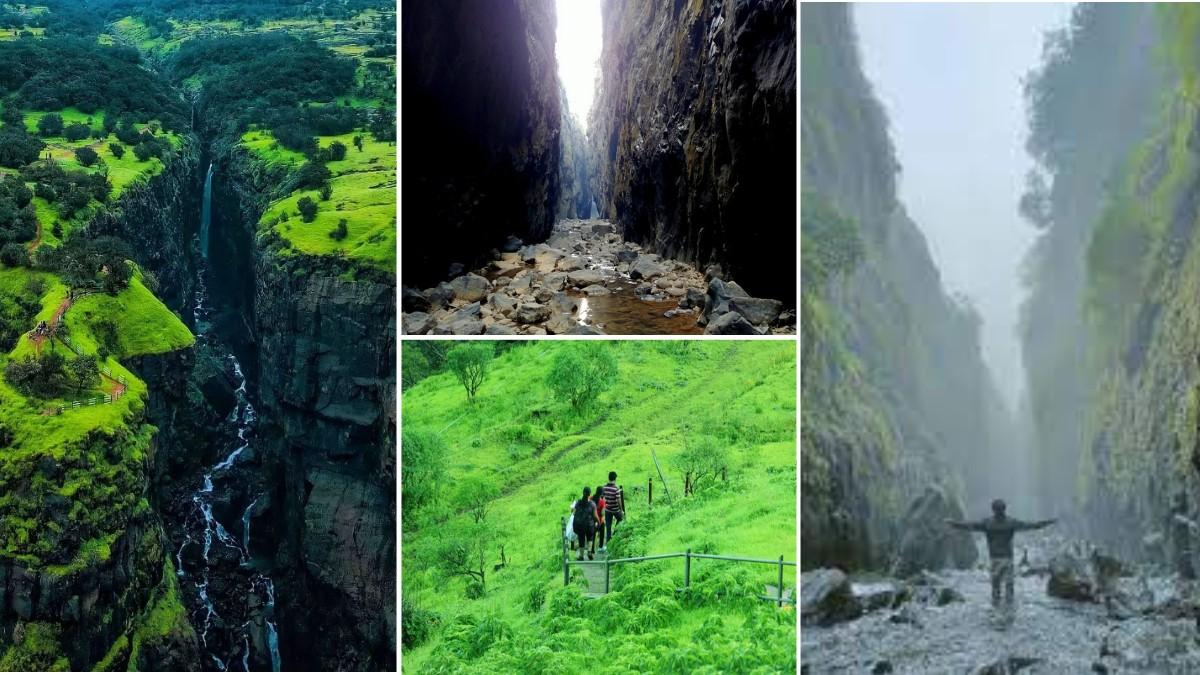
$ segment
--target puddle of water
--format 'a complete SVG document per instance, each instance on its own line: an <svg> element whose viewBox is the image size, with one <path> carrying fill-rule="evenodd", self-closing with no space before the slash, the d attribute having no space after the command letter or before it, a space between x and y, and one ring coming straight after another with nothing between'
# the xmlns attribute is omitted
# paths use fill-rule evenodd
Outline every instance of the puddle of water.
<svg viewBox="0 0 1200 675"><path fill-rule="evenodd" d="M667 311L677 307L679 301L673 298L660 302L642 300L633 292L633 286L621 282L609 286L611 293L607 295L588 296L572 293L580 302L579 319L583 323L600 327L605 333L613 335L703 334L703 328L696 325L698 313L683 314L670 318L662 316Z"/></svg>

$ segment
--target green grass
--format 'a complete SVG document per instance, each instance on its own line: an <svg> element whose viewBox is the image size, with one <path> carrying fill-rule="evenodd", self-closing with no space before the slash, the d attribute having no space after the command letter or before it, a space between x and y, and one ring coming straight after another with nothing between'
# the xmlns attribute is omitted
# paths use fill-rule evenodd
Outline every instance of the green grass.
<svg viewBox="0 0 1200 675"><path fill-rule="evenodd" d="M26 26L21 28L0 28L0 41L16 40L19 39L21 33L27 32L32 34L36 37L41 37L45 34L45 29L41 27L30 27Z"/></svg>
<svg viewBox="0 0 1200 675"><path fill-rule="evenodd" d="M327 166L333 175L330 181L333 196L327 201L321 201L317 190L297 191L271 204L262 217L259 227L270 226L288 242L290 249L310 255L344 257L374 268L390 271L395 269L396 230L395 211L396 169L394 145L376 141L367 132L356 132L337 136L318 136L321 147L326 147L336 140L348 147L345 160L328 162ZM270 133L258 131L247 148L269 163L283 162L284 153L299 154L269 146L264 138ZM299 215L297 204L305 195L318 203L318 212L313 222L305 224ZM329 236L341 219L347 220L348 236L340 242ZM363 136L363 150L359 151L351 142L356 135ZM285 215L289 218L283 222L276 222Z"/></svg>
<svg viewBox="0 0 1200 675"><path fill-rule="evenodd" d="M195 338L179 317L174 314L135 277L128 288L115 296L100 294L86 296L77 301L65 317L75 345L90 353L98 348L97 338L89 328L106 319L116 325L119 348L113 355L119 358L166 353L194 345Z"/></svg>
<svg viewBox="0 0 1200 675"><path fill-rule="evenodd" d="M138 670L140 651L148 645L161 649L161 643L171 641L173 636L194 632L188 620L188 613L180 599L177 578L169 557L164 560L161 582L149 604L149 611L141 620L131 639L128 666L130 671Z"/></svg>
<svg viewBox="0 0 1200 675"><path fill-rule="evenodd" d="M559 522L584 485L595 488L615 469L626 491L630 518L612 548L620 555L702 551L717 554L795 561L795 343L761 342L613 342L620 375L591 412L576 415L552 399L545 381L555 352L568 344L541 342L515 348L495 360L472 406L451 373L432 375L404 393L402 403L404 431L439 433L449 449L447 489L484 478L504 486L503 496L492 503L488 521L504 544L510 565L492 573L498 552L488 552L486 596L468 600L463 578L443 578L434 567L440 540L469 519L446 499L423 515L404 511L403 572L405 605L436 613L441 619L428 643L403 651L405 672L505 672L642 671L695 672L703 668L763 672L794 669L794 611L742 596L762 592L778 573L773 566L693 561L691 593L678 596L673 589L684 585L682 559L617 566L612 573L613 593L600 600L581 600L579 578L563 588ZM711 437L729 451L729 482L684 499L678 460L689 438ZM674 502L667 501L651 452L663 467ZM654 506L647 506L646 484L654 477ZM528 596L546 593L546 604L527 605ZM794 568L787 567L784 585L795 588ZM487 633L506 636L485 645Z"/></svg>

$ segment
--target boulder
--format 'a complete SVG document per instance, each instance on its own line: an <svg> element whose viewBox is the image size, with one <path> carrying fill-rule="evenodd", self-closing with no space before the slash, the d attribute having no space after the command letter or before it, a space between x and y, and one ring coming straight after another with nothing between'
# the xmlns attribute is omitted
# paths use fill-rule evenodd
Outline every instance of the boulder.
<svg viewBox="0 0 1200 675"><path fill-rule="evenodd" d="M740 314L731 311L723 314L715 320L709 322L704 334L717 335L760 335L761 333Z"/></svg>
<svg viewBox="0 0 1200 675"><path fill-rule="evenodd" d="M1114 558L1103 553L1096 549L1086 552L1079 545L1070 549L1061 551L1051 558L1049 565L1049 578L1047 582L1047 593L1053 597L1084 602L1100 602L1115 593L1117 578L1126 571L1123 564Z"/></svg>
<svg viewBox="0 0 1200 675"><path fill-rule="evenodd" d="M517 307L517 302L507 294L500 292L493 295L489 298L488 302L495 313L505 316L509 316Z"/></svg>
<svg viewBox="0 0 1200 675"><path fill-rule="evenodd" d="M869 583L851 583L851 591L864 611L868 612L880 609L896 608L911 596L911 590L897 581L885 581Z"/></svg>
<svg viewBox="0 0 1200 675"><path fill-rule="evenodd" d="M638 252L630 250L621 250L617 252L616 257L617 262L625 264L633 263L639 256Z"/></svg>
<svg viewBox="0 0 1200 675"><path fill-rule="evenodd" d="M436 322L429 314L422 312L410 312L402 315L402 326L403 334L408 335L423 335L429 332L436 326Z"/></svg>
<svg viewBox="0 0 1200 675"><path fill-rule="evenodd" d="M402 287L402 293L401 308L403 312L427 312L430 307L430 302L423 292L417 289L410 287Z"/></svg>
<svg viewBox="0 0 1200 675"><path fill-rule="evenodd" d="M577 256L569 256L557 261L556 268L558 271L569 272L580 270L584 268L585 266L583 259Z"/></svg>
<svg viewBox="0 0 1200 675"><path fill-rule="evenodd" d="M525 263L532 263L536 262L537 251L533 245L520 247L518 251L518 256L521 261Z"/></svg>
<svg viewBox="0 0 1200 675"><path fill-rule="evenodd" d="M911 502L901 523L901 536L896 555L892 562L892 574L904 577L926 570L937 570L948 566L963 569L971 567L977 560L977 550L971 533L946 526L945 519L961 521L964 517L962 505L939 486L928 486L921 495Z"/></svg>
<svg viewBox="0 0 1200 675"><path fill-rule="evenodd" d="M570 330L578 324L569 315L564 313L555 313L543 324L549 334L560 335L569 333Z"/></svg>
<svg viewBox="0 0 1200 675"><path fill-rule="evenodd" d="M644 279L649 280L663 275L667 273L667 269L657 261L657 256L649 255L641 255L631 264L629 274L632 279Z"/></svg>
<svg viewBox="0 0 1200 675"><path fill-rule="evenodd" d="M454 298L454 290L448 283L442 282L436 287L425 292L425 296L430 307L435 308L447 307Z"/></svg>
<svg viewBox="0 0 1200 675"><path fill-rule="evenodd" d="M849 580L843 572L837 569L825 568L802 574L800 599L802 623L824 626L857 618L862 614L862 608L853 593Z"/></svg>
<svg viewBox="0 0 1200 675"><path fill-rule="evenodd" d="M604 275L601 271L592 269L586 269L570 272L568 275L568 280L571 285L580 288L595 284L601 284L604 280Z"/></svg>
<svg viewBox="0 0 1200 675"><path fill-rule="evenodd" d="M446 320L434 329L432 333L443 335L449 334L458 335L478 335L483 333L485 329L482 319L482 311L479 302L468 304L449 315Z"/></svg>
<svg viewBox="0 0 1200 675"><path fill-rule="evenodd" d="M521 239L513 235L509 235L501 247L501 251L508 253L517 252L523 247L523 243Z"/></svg>
<svg viewBox="0 0 1200 675"><path fill-rule="evenodd" d="M683 309L702 308L704 304L704 293L698 289L689 287L685 291L685 295L679 300L679 307Z"/></svg>
<svg viewBox="0 0 1200 675"><path fill-rule="evenodd" d="M552 291L559 291L565 288L567 280L567 274L562 272L552 272L545 275L542 281L542 287Z"/></svg>
<svg viewBox="0 0 1200 675"><path fill-rule="evenodd" d="M603 236L614 233L615 229L613 225L606 221L593 224L591 227L592 234Z"/></svg>
<svg viewBox="0 0 1200 675"><path fill-rule="evenodd" d="M735 297L730 300L729 306L731 310L740 313L751 323L757 326L770 326L779 318L783 306L781 301L769 299Z"/></svg>
<svg viewBox="0 0 1200 675"><path fill-rule="evenodd" d="M485 335L516 335L516 332L511 328L502 324L495 323L488 326L484 332Z"/></svg>
<svg viewBox="0 0 1200 675"><path fill-rule="evenodd" d="M705 295L703 316L710 320L731 311L729 304L730 300L736 297L750 297L738 285L732 282L727 283L718 278L714 278L708 281L708 287Z"/></svg>
<svg viewBox="0 0 1200 675"><path fill-rule="evenodd" d="M578 301L574 298L564 292L554 292L547 301L547 303L552 311L568 315L572 315L578 308Z"/></svg>
<svg viewBox="0 0 1200 675"><path fill-rule="evenodd" d="M513 315L514 320L523 324L533 324L542 322L549 318L551 311L549 307L536 303L526 303L519 306Z"/></svg>
<svg viewBox="0 0 1200 675"><path fill-rule="evenodd" d="M582 292L586 295L591 296L608 295L612 292L607 288L597 284L593 284L582 289Z"/></svg>
<svg viewBox="0 0 1200 675"><path fill-rule="evenodd" d="M455 299L470 303L485 299L493 284L484 277L473 273L469 273L458 277L449 283L455 295Z"/></svg>

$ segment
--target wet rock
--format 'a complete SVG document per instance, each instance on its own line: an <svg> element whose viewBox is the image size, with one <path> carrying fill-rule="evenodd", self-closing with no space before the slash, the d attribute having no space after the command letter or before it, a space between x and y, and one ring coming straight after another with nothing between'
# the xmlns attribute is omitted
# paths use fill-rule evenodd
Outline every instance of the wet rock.
<svg viewBox="0 0 1200 675"><path fill-rule="evenodd" d="M921 605L942 607L955 602L963 602L964 598L960 592L936 575L924 570L915 577L911 586L909 598L914 602Z"/></svg>
<svg viewBox="0 0 1200 675"><path fill-rule="evenodd" d="M564 292L557 292L552 294L548 301L548 305L552 311L568 315L572 315L578 308L578 301L574 298Z"/></svg>
<svg viewBox="0 0 1200 675"><path fill-rule="evenodd" d="M483 333L486 335L516 335L516 332L511 328L505 325L497 323L490 324Z"/></svg>
<svg viewBox="0 0 1200 675"><path fill-rule="evenodd" d="M567 279L567 274L562 272L552 272L545 275L542 281L542 286L547 289L553 291L558 291L562 290L566 287Z"/></svg>
<svg viewBox="0 0 1200 675"><path fill-rule="evenodd" d="M528 290L532 288L538 278L535 272L526 270L519 273L515 276L508 286L509 290L516 292Z"/></svg>
<svg viewBox="0 0 1200 675"><path fill-rule="evenodd" d="M782 301L758 298L739 298L730 299L730 309L743 315L749 322L758 326L765 326L773 324L779 317L782 310Z"/></svg>
<svg viewBox="0 0 1200 675"><path fill-rule="evenodd" d="M641 255L631 264L629 272L631 278L635 280L642 279L650 280L663 275L667 273L667 269L659 262L657 256L649 255Z"/></svg>
<svg viewBox="0 0 1200 675"><path fill-rule="evenodd" d="M597 284L593 284L582 289L582 292L586 295L591 296L608 295L612 292L607 288Z"/></svg>
<svg viewBox="0 0 1200 675"><path fill-rule="evenodd" d="M570 284L578 288L582 288L594 284L601 284L604 280L604 274L598 270L589 269L570 272L567 277Z"/></svg>
<svg viewBox="0 0 1200 675"><path fill-rule="evenodd" d="M521 239L513 235L509 235L501 247L501 251L508 253L517 252L523 247L523 243Z"/></svg>
<svg viewBox="0 0 1200 675"><path fill-rule="evenodd" d="M617 252L616 257L616 261L620 264L629 264L634 262L639 257L639 253L637 251L629 250L622 250Z"/></svg>
<svg viewBox="0 0 1200 675"><path fill-rule="evenodd" d="M420 290L410 287L403 287L402 292L402 312L424 312L428 311L430 307L430 303L428 299Z"/></svg>
<svg viewBox="0 0 1200 675"><path fill-rule="evenodd" d="M890 661L885 660L875 661L871 669L872 675L877 675L889 673L894 673L894 668Z"/></svg>
<svg viewBox="0 0 1200 675"><path fill-rule="evenodd" d="M733 312L726 312L715 320L709 322L704 334L719 335L760 335L759 331L740 314Z"/></svg>
<svg viewBox="0 0 1200 675"><path fill-rule="evenodd" d="M910 597L911 593L910 589L897 582L891 581L884 581L871 583L851 583L851 590L865 612L897 607L904 601Z"/></svg>
<svg viewBox="0 0 1200 675"><path fill-rule="evenodd" d="M862 609L853 593L849 580L841 570L827 568L812 571L802 575L801 588L801 611L802 621L806 624L813 623L824 626L857 618L862 614Z"/></svg>
<svg viewBox="0 0 1200 675"><path fill-rule="evenodd" d="M913 605L907 604L902 606L899 610L891 614L888 618L888 623L903 625L908 625L919 628L923 626L919 617L917 608Z"/></svg>
<svg viewBox="0 0 1200 675"><path fill-rule="evenodd" d="M584 269L585 265L583 260L577 256L569 256L558 261L557 260L556 269L563 272L570 272Z"/></svg>
<svg viewBox="0 0 1200 675"><path fill-rule="evenodd" d="M528 264L534 263L536 260L537 251L533 245L521 247L518 251L518 256L521 261Z"/></svg>
<svg viewBox="0 0 1200 675"><path fill-rule="evenodd" d="M695 288L687 288L685 294L679 302L679 306L684 309L697 308L702 308L704 304L704 300L705 296L703 292Z"/></svg>
<svg viewBox="0 0 1200 675"><path fill-rule="evenodd" d="M543 324L549 334L560 335L570 333L568 332L578 324L568 315L560 313L555 313Z"/></svg>
<svg viewBox="0 0 1200 675"><path fill-rule="evenodd" d="M455 299L470 303L485 299L491 288L491 283L485 278L474 273L470 273L458 277L449 283L455 295Z"/></svg>
<svg viewBox="0 0 1200 675"><path fill-rule="evenodd" d="M902 536L891 569L892 574L905 577L923 570L937 570L949 566L965 569L973 565L977 559L977 552L971 533L946 526L945 519L962 521L964 516L962 505L950 496L939 486L928 486L922 494L910 503L901 525Z"/></svg>
<svg viewBox="0 0 1200 675"><path fill-rule="evenodd" d="M576 325L569 330L566 334L573 335L604 335L605 333L590 325Z"/></svg>
<svg viewBox="0 0 1200 675"><path fill-rule="evenodd" d="M1012 675L1043 661L1041 658L1020 656L1007 656L980 666L970 671L971 675Z"/></svg>
<svg viewBox="0 0 1200 675"><path fill-rule="evenodd" d="M1085 602L1099 602L1106 596L1113 595L1116 578L1122 573L1123 567L1119 561L1094 549L1088 554L1076 547L1059 553L1050 560L1050 574L1047 584L1047 593L1054 597Z"/></svg>
<svg viewBox="0 0 1200 675"><path fill-rule="evenodd" d="M536 303L524 303L514 313L513 317L518 323L529 324L539 323L549 318L551 311L549 307Z"/></svg>
<svg viewBox="0 0 1200 675"><path fill-rule="evenodd" d="M525 327L525 335L542 336L547 335L547 331L544 327L535 325Z"/></svg>
<svg viewBox="0 0 1200 675"><path fill-rule="evenodd" d="M402 327L404 335L424 335L433 329L436 325L436 321L429 314L422 312L411 312L403 315L402 320Z"/></svg>
<svg viewBox="0 0 1200 675"><path fill-rule="evenodd" d="M606 235L615 233L615 228L610 222L602 222L591 225L592 234L597 235Z"/></svg>

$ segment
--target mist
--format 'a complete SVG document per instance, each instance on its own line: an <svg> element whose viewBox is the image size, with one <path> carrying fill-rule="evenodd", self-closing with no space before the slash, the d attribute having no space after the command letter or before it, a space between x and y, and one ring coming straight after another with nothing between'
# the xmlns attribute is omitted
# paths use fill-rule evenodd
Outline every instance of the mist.
<svg viewBox="0 0 1200 675"><path fill-rule="evenodd" d="M957 296L965 296L980 314L983 357L1009 410L1018 411L1026 383L1017 328L1024 291L1019 270L1037 231L1020 217L1017 207L1032 160L1024 150L1027 128L1022 78L1040 63L1045 32L1066 25L1072 5L1068 3L1048 4L853 4L864 70L886 110L899 164L899 197L926 238L947 290Z"/></svg>

